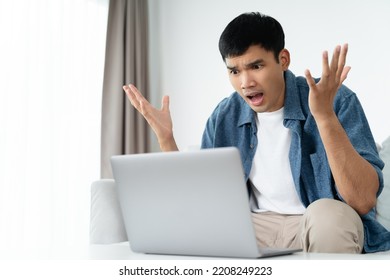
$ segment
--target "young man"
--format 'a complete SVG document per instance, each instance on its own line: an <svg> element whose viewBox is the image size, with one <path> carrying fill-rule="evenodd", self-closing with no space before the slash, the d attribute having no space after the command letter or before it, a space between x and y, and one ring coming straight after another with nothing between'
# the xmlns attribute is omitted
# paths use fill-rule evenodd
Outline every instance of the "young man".
<svg viewBox="0 0 390 280"><path fill-rule="evenodd" d="M227 67L230 81L236 92L220 102L207 122L202 141L202 148L236 146L240 151L250 195L253 222L257 233L259 244L274 247L302 248L310 252L337 252L352 253L371 252L390 249L390 234L375 219L374 209L377 197L383 188L382 162L379 158L373 137L361 106L355 94L342 84L351 68L345 65L348 46L337 46L330 61L327 52L323 53L322 78L314 81L309 71L305 71L305 78L296 76L289 70L290 54L284 47L284 34L281 25L274 18L258 13L244 13L229 23L220 37L219 48L223 59ZM178 151L173 135L168 96L164 96L161 110L154 109L133 85L123 87L131 103L146 119L156 134L162 151Z"/></svg>

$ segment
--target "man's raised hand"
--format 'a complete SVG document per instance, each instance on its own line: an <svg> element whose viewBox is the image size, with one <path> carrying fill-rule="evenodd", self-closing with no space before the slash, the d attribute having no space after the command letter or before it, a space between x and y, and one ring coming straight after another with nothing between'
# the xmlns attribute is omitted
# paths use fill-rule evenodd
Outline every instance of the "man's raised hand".
<svg viewBox="0 0 390 280"><path fill-rule="evenodd" d="M322 58L322 75L318 83L315 82L309 70L305 71L306 80L310 88L309 99L309 106L311 112L317 121L323 120L334 114L333 105L334 99L338 90L346 78L351 67L345 66L348 49L348 45L346 44L342 46L336 46L330 63L329 65L328 52L324 51Z"/></svg>
<svg viewBox="0 0 390 280"><path fill-rule="evenodd" d="M123 86L123 88L127 96L134 108L138 110L143 116L149 124L155 133L159 142L162 151L173 151L178 149L173 136L173 126L169 108L169 97L165 95L162 99L162 106L161 111L152 106L144 97L134 85L130 84Z"/></svg>

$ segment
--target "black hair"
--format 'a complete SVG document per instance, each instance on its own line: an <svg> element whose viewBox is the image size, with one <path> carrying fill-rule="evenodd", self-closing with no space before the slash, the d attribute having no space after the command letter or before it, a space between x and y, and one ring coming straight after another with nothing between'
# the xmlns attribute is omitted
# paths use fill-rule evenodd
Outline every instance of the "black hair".
<svg viewBox="0 0 390 280"><path fill-rule="evenodd" d="M219 42L219 49L224 62L226 58L238 56L244 54L250 46L258 45L268 51L273 51L276 61L279 62L278 56L281 50L284 49L284 34L283 29L279 22L270 16L264 15L258 12L253 12L251 13L245 13L238 16L229 23L221 34Z"/></svg>

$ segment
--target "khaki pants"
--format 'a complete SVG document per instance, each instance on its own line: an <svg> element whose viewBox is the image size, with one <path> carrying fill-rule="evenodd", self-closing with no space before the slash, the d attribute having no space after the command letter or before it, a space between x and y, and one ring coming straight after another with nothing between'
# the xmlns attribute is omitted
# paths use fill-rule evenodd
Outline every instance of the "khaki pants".
<svg viewBox="0 0 390 280"><path fill-rule="evenodd" d="M336 200L328 199L320 199L311 204L303 215L285 215L271 212L259 213L252 213L252 218L256 232L257 241L260 246L275 247L298 248L302 249L306 252L339 253L361 253L363 249L364 232L362 222L359 216L351 207L344 203Z"/></svg>

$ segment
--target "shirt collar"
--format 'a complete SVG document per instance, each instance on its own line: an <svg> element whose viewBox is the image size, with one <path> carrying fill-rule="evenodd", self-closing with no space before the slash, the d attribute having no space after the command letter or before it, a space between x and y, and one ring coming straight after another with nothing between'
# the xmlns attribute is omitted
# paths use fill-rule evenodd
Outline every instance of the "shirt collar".
<svg viewBox="0 0 390 280"><path fill-rule="evenodd" d="M294 74L290 71L288 69L285 73L285 79L286 87L285 96L284 109L285 107L284 115L284 119L286 119L305 120L306 118L304 114L303 113L300 99L300 95L296 82L296 78Z"/></svg>
<svg viewBox="0 0 390 280"><path fill-rule="evenodd" d="M255 122L255 111L252 110L252 109L245 101L240 95L239 98L239 99L242 104L241 109L241 110L237 125L240 126L250 123ZM238 93L235 94L239 95Z"/></svg>

